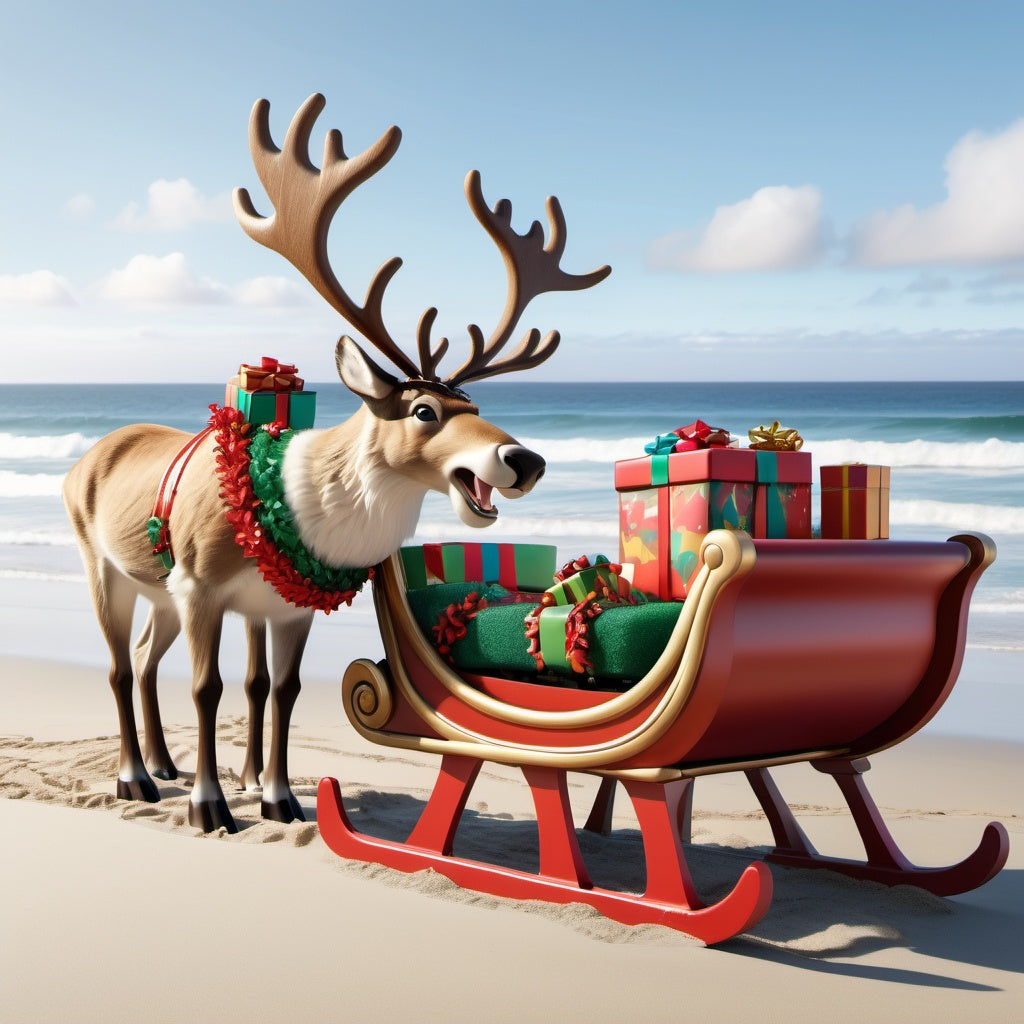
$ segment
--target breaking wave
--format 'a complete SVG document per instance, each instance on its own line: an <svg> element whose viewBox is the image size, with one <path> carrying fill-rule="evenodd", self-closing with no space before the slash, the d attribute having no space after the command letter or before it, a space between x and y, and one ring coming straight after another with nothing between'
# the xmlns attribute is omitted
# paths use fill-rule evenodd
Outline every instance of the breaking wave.
<svg viewBox="0 0 1024 1024"><path fill-rule="evenodd" d="M984 441L946 443L921 439L906 441L876 441L847 439L807 440L805 448L814 455L816 465L857 461L903 468L922 468L956 470L981 470L1024 471L1024 443L990 438ZM587 437L563 438L521 437L520 442L542 454L551 463L609 463L617 460L643 457L645 445L651 437L634 437L612 440Z"/></svg>
<svg viewBox="0 0 1024 1024"><path fill-rule="evenodd" d="M892 500L890 506L890 522L895 525L935 526L950 529L971 529L993 534L1024 534L1024 509L1015 507L965 503L952 503L921 499L917 500Z"/></svg>
<svg viewBox="0 0 1024 1024"><path fill-rule="evenodd" d="M99 439L76 432L58 435L22 435L0 432L0 456L6 460L31 459L64 459L79 458Z"/></svg>
<svg viewBox="0 0 1024 1024"><path fill-rule="evenodd" d="M47 474L41 473L23 474L8 470L0 470L0 495L6 498L15 497L60 497L64 474Z"/></svg>

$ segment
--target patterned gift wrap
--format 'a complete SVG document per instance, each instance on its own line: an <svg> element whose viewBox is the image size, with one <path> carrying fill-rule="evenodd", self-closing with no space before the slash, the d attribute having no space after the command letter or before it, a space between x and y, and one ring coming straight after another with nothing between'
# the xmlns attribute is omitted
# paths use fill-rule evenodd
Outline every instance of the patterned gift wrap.
<svg viewBox="0 0 1024 1024"><path fill-rule="evenodd" d="M405 547L400 550L408 589L414 589L432 584L466 582L499 583L508 590L542 592L551 586L556 568L556 547L552 545L497 543L445 543Z"/></svg>
<svg viewBox="0 0 1024 1024"><path fill-rule="evenodd" d="M890 466L855 464L820 466L821 492L822 537L829 539L887 539L889 535L889 508Z"/></svg>
<svg viewBox="0 0 1024 1024"><path fill-rule="evenodd" d="M801 451L756 451L756 491L752 535L761 538L807 539L811 537L811 497L812 461L810 453Z"/></svg>
<svg viewBox="0 0 1024 1024"><path fill-rule="evenodd" d="M224 406L240 409L248 423L255 425L278 422L296 430L310 428L315 424L316 392L303 390L304 382L296 373L295 365L281 363L270 357L263 357L259 366L242 363L238 373L227 382Z"/></svg>
<svg viewBox="0 0 1024 1024"><path fill-rule="evenodd" d="M633 586L665 600L683 598L698 567L699 548L707 532L716 529L753 530L757 452L732 448L711 448L616 462L615 482L620 504L620 561L634 565Z"/></svg>

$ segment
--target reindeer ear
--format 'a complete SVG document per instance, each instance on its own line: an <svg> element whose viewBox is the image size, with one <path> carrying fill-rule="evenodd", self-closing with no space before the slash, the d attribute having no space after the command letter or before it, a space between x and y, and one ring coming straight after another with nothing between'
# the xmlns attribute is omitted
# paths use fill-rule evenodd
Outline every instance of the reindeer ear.
<svg viewBox="0 0 1024 1024"><path fill-rule="evenodd" d="M365 399L382 400L392 393L398 382L397 378L384 370L372 361L349 336L341 336L336 347L336 363L339 375L343 383L352 391Z"/></svg>

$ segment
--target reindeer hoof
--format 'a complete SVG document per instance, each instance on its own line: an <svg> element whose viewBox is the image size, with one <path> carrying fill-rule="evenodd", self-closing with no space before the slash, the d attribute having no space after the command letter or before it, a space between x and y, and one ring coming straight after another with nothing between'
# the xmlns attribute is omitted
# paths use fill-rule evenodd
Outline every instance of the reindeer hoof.
<svg viewBox="0 0 1024 1024"><path fill-rule="evenodd" d="M229 833L237 833L238 829L225 800L221 798L213 800L189 803L189 824L207 833L222 827Z"/></svg>
<svg viewBox="0 0 1024 1024"><path fill-rule="evenodd" d="M287 824L296 821L301 822L305 821L302 809L294 795L290 794L285 798L274 801L265 800L261 802L261 814L264 819Z"/></svg>
<svg viewBox="0 0 1024 1024"><path fill-rule="evenodd" d="M120 799L153 803L159 802L160 798L158 790L154 782L148 777L129 780L117 779L116 796Z"/></svg>

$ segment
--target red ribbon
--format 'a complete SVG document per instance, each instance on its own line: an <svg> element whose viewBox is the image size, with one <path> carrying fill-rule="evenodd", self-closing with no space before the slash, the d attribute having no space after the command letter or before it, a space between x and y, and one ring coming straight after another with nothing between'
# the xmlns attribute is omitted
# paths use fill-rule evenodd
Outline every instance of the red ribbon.
<svg viewBox="0 0 1024 1024"><path fill-rule="evenodd" d="M259 365L241 364L239 370L240 387L248 391L301 391L304 381L297 376L297 365L282 363L272 357L262 357Z"/></svg>
<svg viewBox="0 0 1024 1024"><path fill-rule="evenodd" d="M712 427L700 419L690 424L676 429L671 432L680 438L674 449L675 452L680 452L710 448L723 448L728 447L732 440L729 431L725 429Z"/></svg>

